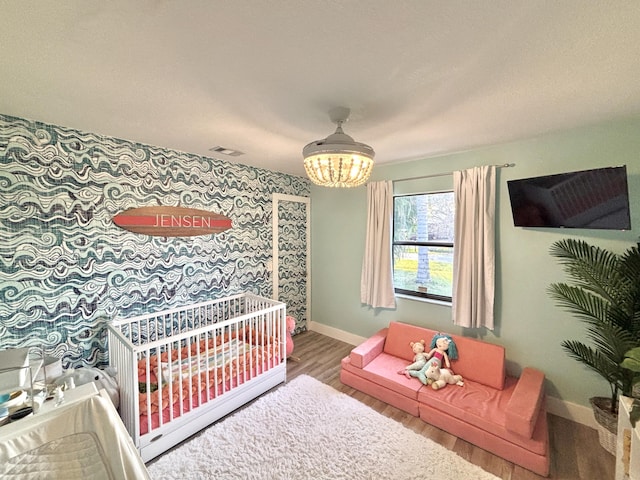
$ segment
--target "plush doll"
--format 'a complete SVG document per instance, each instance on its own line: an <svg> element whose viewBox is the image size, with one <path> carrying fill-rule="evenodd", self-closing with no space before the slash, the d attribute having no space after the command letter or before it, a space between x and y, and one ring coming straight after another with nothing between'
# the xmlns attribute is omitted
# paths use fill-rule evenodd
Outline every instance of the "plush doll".
<svg viewBox="0 0 640 480"><path fill-rule="evenodd" d="M464 386L462 376L453 374L448 368L440 368L438 361L430 361L425 372L425 376L427 380L425 384L429 383L428 380L431 380L431 386L435 391L449 384L455 384L459 386Z"/></svg>
<svg viewBox="0 0 640 480"><path fill-rule="evenodd" d="M419 371L409 371L409 375L419 379L424 385L433 385L434 379L427 376L427 370L432 362L436 362L439 368L445 366L449 373L453 375L450 360L456 360L458 356L457 348L454 341L448 334L438 333L433 336L430 346L431 350L427 355L427 360L430 360Z"/></svg>
<svg viewBox="0 0 640 480"><path fill-rule="evenodd" d="M300 358L292 355L294 348L294 343L292 338L292 334L295 330L296 326L296 321L295 317L287 315L286 320L286 355L288 359L295 361L300 361Z"/></svg>
<svg viewBox="0 0 640 480"><path fill-rule="evenodd" d="M410 371L418 371L422 369L425 365L427 361L427 356L424 352L426 343L423 339L418 342L410 342L410 346L414 354L413 363L409 365L404 369L397 372L400 374L404 374L407 378L411 378Z"/></svg>
<svg viewBox="0 0 640 480"><path fill-rule="evenodd" d="M432 339L430 347L431 349L427 356L427 359L432 359L438 361L440 367L444 366L449 369L451 368L450 360L456 360L458 357L457 349L455 343L451 337L447 334L437 333Z"/></svg>
<svg viewBox="0 0 640 480"><path fill-rule="evenodd" d="M292 336L293 331L295 330L296 322L295 318L291 316L287 316L286 319L286 353L287 357L293 353L294 347Z"/></svg>

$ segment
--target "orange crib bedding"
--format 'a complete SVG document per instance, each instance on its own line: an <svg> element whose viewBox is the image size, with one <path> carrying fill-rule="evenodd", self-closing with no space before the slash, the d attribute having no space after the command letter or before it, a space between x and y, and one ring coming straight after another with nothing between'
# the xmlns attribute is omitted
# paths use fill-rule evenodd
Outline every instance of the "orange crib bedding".
<svg viewBox="0 0 640 480"><path fill-rule="evenodd" d="M144 434L219 396L280 363L279 343L272 337L261 337L248 330L240 333L193 343L180 349L165 350L159 355L149 355L138 360L140 435Z"/></svg>

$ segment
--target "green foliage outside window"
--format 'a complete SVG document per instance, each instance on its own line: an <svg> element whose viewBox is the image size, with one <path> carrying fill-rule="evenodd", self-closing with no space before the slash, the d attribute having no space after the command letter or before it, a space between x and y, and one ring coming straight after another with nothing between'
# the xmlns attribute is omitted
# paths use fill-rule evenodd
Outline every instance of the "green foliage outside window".
<svg viewBox="0 0 640 480"><path fill-rule="evenodd" d="M452 191L415 195L399 196L394 198L394 236L393 240L394 284L397 293L405 294L450 301L452 293L453 265L454 200Z"/></svg>

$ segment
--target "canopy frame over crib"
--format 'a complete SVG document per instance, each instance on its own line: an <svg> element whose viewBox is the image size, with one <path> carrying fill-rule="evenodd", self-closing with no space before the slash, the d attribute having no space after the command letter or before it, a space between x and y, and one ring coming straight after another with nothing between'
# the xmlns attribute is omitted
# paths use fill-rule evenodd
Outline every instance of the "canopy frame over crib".
<svg viewBox="0 0 640 480"><path fill-rule="evenodd" d="M120 415L127 430L145 462L149 461L205 427L286 380L286 307L284 303L249 293L244 293L223 298L124 319L116 319L108 325L109 363L117 369L120 388Z"/></svg>

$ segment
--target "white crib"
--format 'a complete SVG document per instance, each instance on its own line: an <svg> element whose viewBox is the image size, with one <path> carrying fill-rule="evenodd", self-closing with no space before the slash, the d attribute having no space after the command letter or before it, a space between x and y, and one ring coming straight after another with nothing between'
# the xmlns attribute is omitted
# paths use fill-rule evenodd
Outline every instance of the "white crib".
<svg viewBox="0 0 640 480"><path fill-rule="evenodd" d="M249 293L245 293L220 299L131 318L114 320L108 327L110 364L117 368L120 387L120 415L143 459L147 462L218 419L286 380L286 304Z"/></svg>

